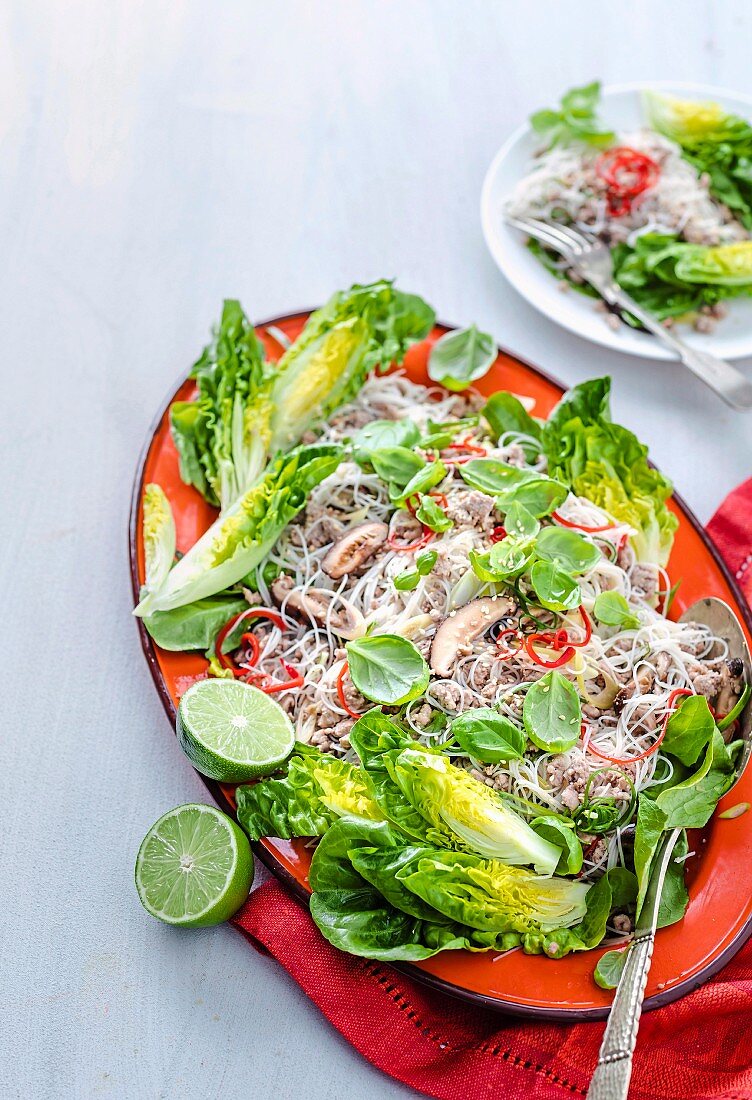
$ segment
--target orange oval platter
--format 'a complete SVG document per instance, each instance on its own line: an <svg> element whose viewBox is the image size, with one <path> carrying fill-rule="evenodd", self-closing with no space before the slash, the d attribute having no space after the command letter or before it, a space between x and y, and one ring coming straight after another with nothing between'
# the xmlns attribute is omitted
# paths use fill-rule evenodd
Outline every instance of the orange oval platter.
<svg viewBox="0 0 752 1100"><path fill-rule="evenodd" d="M713 819L694 844L697 853L686 862L690 901L685 920L658 933L645 1004L647 1010L677 999L710 978L742 945L752 932L752 831L749 814L730 820ZM558 961L539 956L527 956L518 950L500 957L488 953L444 952L420 964L399 967L422 981L451 995L514 1014L561 1020L583 1020L606 1016L612 995L598 988L591 977L599 951L575 954ZM155 481L164 488L175 512L178 551L186 552L217 514L179 475L177 454L169 430L169 408L173 401L189 399L196 390L191 379L182 382L153 425L137 471L131 507L129 541L134 601L143 580L143 548L141 534L141 499L144 484ZM697 598L712 595L726 600L740 617L752 645L752 615L742 595L700 524L676 495L670 503L680 522L668 570L673 580L682 580L671 614L677 616ZM504 388L535 400L534 415L546 417L565 388L540 370L503 351L478 387L486 395ZM137 620L144 653L159 694L173 726L178 698L195 679L204 675L207 663L199 654L165 652L152 642L141 621ZM303 841L266 840L255 845L256 855L304 901L308 894L307 874L312 854ZM270 320L256 329L271 359L278 358L282 350L265 330L272 324L293 340L304 326L308 311ZM437 325L429 338L409 351L404 365L410 377L417 382L427 382L426 365L430 345L451 326ZM719 809L744 801L752 803L752 768L747 770ZM231 813L234 806L232 789L204 780L218 803Z"/></svg>

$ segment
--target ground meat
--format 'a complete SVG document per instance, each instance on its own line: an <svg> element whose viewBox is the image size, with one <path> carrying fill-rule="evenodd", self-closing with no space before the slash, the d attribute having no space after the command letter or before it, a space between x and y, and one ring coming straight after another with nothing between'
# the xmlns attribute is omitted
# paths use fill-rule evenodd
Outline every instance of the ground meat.
<svg viewBox="0 0 752 1100"><path fill-rule="evenodd" d="M626 934L630 933L632 930L632 920L627 914L615 914L611 922L615 931Z"/></svg>
<svg viewBox="0 0 752 1100"><path fill-rule="evenodd" d="M457 527L476 527L482 530L491 530L496 524L494 499L476 490L453 491L448 494L447 513Z"/></svg>
<svg viewBox="0 0 752 1100"><path fill-rule="evenodd" d="M722 663L720 671L720 683L715 708L718 714L722 716L728 713L736 703L741 695L743 687L744 664L739 658L733 658Z"/></svg>
<svg viewBox="0 0 752 1100"><path fill-rule="evenodd" d="M651 666L641 665L638 670L634 679L619 691L613 701L612 708L615 714L620 715L627 701L633 697L639 687L639 694L646 694L650 692L654 684L655 674Z"/></svg>
<svg viewBox="0 0 752 1100"><path fill-rule="evenodd" d="M420 521L406 511L398 511L393 516L390 526L390 538L400 545L409 543L420 539L423 533L423 526Z"/></svg>
<svg viewBox="0 0 752 1100"><path fill-rule="evenodd" d="M371 705L360 693L354 686L350 676L345 676L342 682L342 693L347 704L350 709L356 712L365 712Z"/></svg>
<svg viewBox="0 0 752 1100"><path fill-rule="evenodd" d="M345 435L355 431L362 427L372 419L370 412L362 409L348 409L330 418L329 423L330 428L334 429L339 433Z"/></svg>
<svg viewBox="0 0 752 1100"><path fill-rule="evenodd" d="M637 563L631 568L630 577L633 593L647 602L654 600L658 593L659 577L657 568L649 563Z"/></svg>
<svg viewBox="0 0 752 1100"><path fill-rule="evenodd" d="M470 773L474 778L495 790L508 791L510 786L510 778L508 774L496 766L492 765L480 769L474 768L470 769Z"/></svg>
<svg viewBox="0 0 752 1100"><path fill-rule="evenodd" d="M586 849L585 858L595 864L599 863L606 855L608 846L606 840L599 837L597 840L591 841L590 846Z"/></svg>
<svg viewBox="0 0 752 1100"><path fill-rule="evenodd" d="M345 526L341 521L330 515L325 515L314 522L306 531L307 542L310 549L317 549L335 542L345 530Z"/></svg>
<svg viewBox="0 0 752 1100"><path fill-rule="evenodd" d="M696 693L710 699L714 698L719 692L721 685L721 673L718 671L709 667L704 662L699 662L695 668L690 670L690 676Z"/></svg>
<svg viewBox="0 0 752 1100"><path fill-rule="evenodd" d="M583 801L584 792L591 770L581 750L570 750L569 752L552 757L546 766L546 774L552 790L559 795L564 806L571 811L576 810ZM631 789L628 781L622 773L615 771L601 773L591 785L589 793L591 797L607 797L626 802L631 796Z"/></svg>
<svg viewBox="0 0 752 1100"><path fill-rule="evenodd" d="M263 603L263 599L260 593L254 592L247 588L243 588L243 594L249 606L257 606Z"/></svg>
<svg viewBox="0 0 752 1100"><path fill-rule="evenodd" d="M423 729L427 727L433 718L434 712L430 704L426 703L411 714L412 720L419 728Z"/></svg>
<svg viewBox="0 0 752 1100"><path fill-rule="evenodd" d="M682 651L694 656L696 656L704 650L706 646L706 638L702 635L688 636L684 635L679 638L679 646Z"/></svg>
<svg viewBox="0 0 752 1100"><path fill-rule="evenodd" d="M503 448L503 460L508 464L520 468L525 468L527 465L527 459L524 449L521 444L514 442ZM563 281L559 286L568 286Z"/></svg>
<svg viewBox="0 0 752 1100"><path fill-rule="evenodd" d="M311 737L310 743L324 752L339 757L344 756L349 746L349 739L346 745L333 736L333 730L327 729L325 730L315 730Z"/></svg>
<svg viewBox="0 0 752 1100"><path fill-rule="evenodd" d="M431 683L430 689L433 699L442 707L446 710L455 713L460 709L462 698L462 693L457 684L450 680L438 680Z"/></svg>
<svg viewBox="0 0 752 1100"><path fill-rule="evenodd" d="M695 319L693 325L695 331L702 334L711 334L715 330L717 322L713 317L700 313Z"/></svg>

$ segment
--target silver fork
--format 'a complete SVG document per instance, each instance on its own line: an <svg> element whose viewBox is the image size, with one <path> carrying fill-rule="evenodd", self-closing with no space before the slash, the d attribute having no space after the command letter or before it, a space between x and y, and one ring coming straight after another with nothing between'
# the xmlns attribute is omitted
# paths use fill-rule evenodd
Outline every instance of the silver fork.
<svg viewBox="0 0 752 1100"><path fill-rule="evenodd" d="M669 347L688 368L732 407L742 410L752 409L752 383L742 373L729 363L708 353L691 347L666 328L618 285L613 276L613 265L610 251L604 243L570 227L533 218L521 218L505 215L507 222L561 255L576 272L596 289L606 302L630 313L647 329Z"/></svg>

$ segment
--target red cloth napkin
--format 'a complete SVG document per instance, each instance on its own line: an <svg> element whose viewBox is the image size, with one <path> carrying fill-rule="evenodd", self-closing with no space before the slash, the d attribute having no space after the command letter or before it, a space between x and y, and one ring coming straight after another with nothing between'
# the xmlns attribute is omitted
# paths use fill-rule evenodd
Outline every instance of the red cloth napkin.
<svg viewBox="0 0 752 1100"><path fill-rule="evenodd" d="M445 1100L503 1097L507 1100L553 1100L586 1094L603 1034L604 1023L568 1025L523 1022L518 1019L454 1001L415 982L385 965L341 953L324 940L305 910L273 879L254 892L233 923L255 946L276 958L343 1036L373 1065L422 1093ZM725 969L698 990L679 1001L643 1016L629 1097L636 1100L752 1100L752 940ZM752 595L752 478L727 498L707 528L748 597Z"/></svg>

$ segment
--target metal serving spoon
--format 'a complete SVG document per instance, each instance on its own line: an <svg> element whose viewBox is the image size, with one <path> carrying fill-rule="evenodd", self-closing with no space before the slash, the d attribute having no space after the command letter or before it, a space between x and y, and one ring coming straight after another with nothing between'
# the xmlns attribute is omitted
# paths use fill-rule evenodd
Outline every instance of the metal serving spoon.
<svg viewBox="0 0 752 1100"><path fill-rule="evenodd" d="M615 994L599 1054L598 1062L587 1094L588 1100L626 1100L632 1069L632 1062L648 975L652 959L659 905L666 875L681 830L676 829L667 834L658 849L646 896ZM715 597L698 600L681 617L680 622L697 622L708 626L714 635L727 643L729 655L743 660L745 681L750 683L752 663L746 637L737 617L725 602ZM740 717L740 735L745 742L735 782L743 772L752 752L752 706L748 705ZM718 655L721 647L717 646L710 656Z"/></svg>

